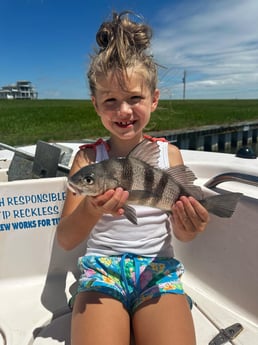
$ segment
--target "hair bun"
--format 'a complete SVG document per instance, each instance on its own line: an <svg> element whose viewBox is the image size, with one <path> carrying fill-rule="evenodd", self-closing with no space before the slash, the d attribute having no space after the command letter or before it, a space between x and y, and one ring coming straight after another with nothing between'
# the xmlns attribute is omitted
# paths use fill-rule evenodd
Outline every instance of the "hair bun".
<svg viewBox="0 0 258 345"><path fill-rule="evenodd" d="M121 42L126 48L126 49L130 48L139 53L146 49L150 46L150 42L152 35L152 30L148 25L129 20L129 15L133 15L133 12L126 11L118 15L117 13L113 13L113 17L112 21L103 22L96 35L96 41L100 49L103 50L111 46L116 45L117 41L121 47Z"/></svg>
<svg viewBox="0 0 258 345"><path fill-rule="evenodd" d="M102 24L97 33L96 38L97 43L101 49L105 48L115 39L114 34L111 23L106 22Z"/></svg>
<svg viewBox="0 0 258 345"><path fill-rule="evenodd" d="M115 73L121 89L126 90L126 79L130 70L135 70L142 76L147 87L154 93L157 86L157 66L151 54L147 49L151 46L152 31L151 27L145 24L142 17L129 11L125 11L119 14L113 13L112 18L102 23L99 28L96 34L96 41L98 46L94 51L94 55L91 56L91 61L87 76L88 76L89 84L92 96L96 93L98 77L102 78L108 76L109 72Z"/></svg>

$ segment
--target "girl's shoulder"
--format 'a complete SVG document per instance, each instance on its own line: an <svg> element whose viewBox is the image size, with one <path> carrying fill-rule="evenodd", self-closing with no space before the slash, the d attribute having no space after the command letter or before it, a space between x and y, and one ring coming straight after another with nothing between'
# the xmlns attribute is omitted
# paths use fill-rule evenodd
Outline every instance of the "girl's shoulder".
<svg viewBox="0 0 258 345"><path fill-rule="evenodd" d="M77 168L77 169L82 167L93 163L96 162L96 158L98 149L102 144L107 152L110 150L108 143L103 139L101 138L94 142L81 145L75 156L73 166L74 164Z"/></svg>
<svg viewBox="0 0 258 345"><path fill-rule="evenodd" d="M79 150L76 152L71 169L74 172L87 165L94 163L96 159L96 156L97 146L103 144L105 141L102 139L98 139L98 140L92 143L87 143L80 146L79 145Z"/></svg>
<svg viewBox="0 0 258 345"><path fill-rule="evenodd" d="M174 166L184 164L181 152L179 148L176 145L170 144L168 146L168 152L169 162L171 167Z"/></svg>
<svg viewBox="0 0 258 345"><path fill-rule="evenodd" d="M166 143L166 153L168 156L168 163L170 167L183 164L183 161L180 149L175 145L170 143L167 139L160 137L153 137L148 135L144 135L144 139L145 138L153 142L157 142Z"/></svg>
<svg viewBox="0 0 258 345"><path fill-rule="evenodd" d="M170 163L172 160L173 164L173 165L177 165L179 162L181 165L182 161L182 158L180 149L175 145L170 143L166 138L160 137L153 137L148 135L144 135L144 138L148 139L153 142L167 142L168 144L168 152ZM174 163L176 162L177 164Z"/></svg>
<svg viewBox="0 0 258 345"><path fill-rule="evenodd" d="M168 142L168 140L162 137L153 137L149 135L145 134L144 133L144 138L149 140L153 142L160 142L158 141L163 142Z"/></svg>
<svg viewBox="0 0 258 345"><path fill-rule="evenodd" d="M104 139L100 138L99 139L92 143L87 143L80 146L79 149L82 150L93 149L96 153L97 147L97 146L102 145L104 145L108 152L110 148L108 144Z"/></svg>

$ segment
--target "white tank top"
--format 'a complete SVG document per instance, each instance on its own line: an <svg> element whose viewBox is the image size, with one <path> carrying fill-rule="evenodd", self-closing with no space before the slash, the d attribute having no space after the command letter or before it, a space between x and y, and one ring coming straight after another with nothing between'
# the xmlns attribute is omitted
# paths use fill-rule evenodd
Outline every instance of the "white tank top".
<svg viewBox="0 0 258 345"><path fill-rule="evenodd" d="M146 206L132 205L136 211L138 224L134 225L123 216L117 217L107 214L103 215L102 217L92 230L88 238L86 255L110 256L111 255L122 255L125 253L130 253L143 256L154 257L158 256L163 257L174 257L173 248L171 242L172 230L172 226L168 215L162 211L158 209ZM159 167L165 169L169 167L168 148L168 142L158 141L160 150ZM105 143L100 143L96 146L96 162L109 158Z"/></svg>

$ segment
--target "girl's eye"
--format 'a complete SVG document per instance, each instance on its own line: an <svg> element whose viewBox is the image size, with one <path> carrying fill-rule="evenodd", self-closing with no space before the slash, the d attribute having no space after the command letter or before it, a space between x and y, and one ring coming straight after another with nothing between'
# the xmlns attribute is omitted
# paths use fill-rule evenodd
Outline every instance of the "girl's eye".
<svg viewBox="0 0 258 345"><path fill-rule="evenodd" d="M129 106L133 106L139 103L143 98L143 97L139 95L135 95L133 96L132 96L127 99L121 100L116 99L118 98L108 98L104 100L103 105L107 110L117 110L124 102L128 104Z"/></svg>
<svg viewBox="0 0 258 345"><path fill-rule="evenodd" d="M129 104L133 105L141 101L143 97L138 95L134 96L132 96L128 102Z"/></svg>
<svg viewBox="0 0 258 345"><path fill-rule="evenodd" d="M111 99L106 99L104 103L111 104L112 104L117 100L114 98L109 98Z"/></svg>
<svg viewBox="0 0 258 345"><path fill-rule="evenodd" d="M135 100L139 100L142 99L142 96L136 95L137 96L133 96L131 99Z"/></svg>

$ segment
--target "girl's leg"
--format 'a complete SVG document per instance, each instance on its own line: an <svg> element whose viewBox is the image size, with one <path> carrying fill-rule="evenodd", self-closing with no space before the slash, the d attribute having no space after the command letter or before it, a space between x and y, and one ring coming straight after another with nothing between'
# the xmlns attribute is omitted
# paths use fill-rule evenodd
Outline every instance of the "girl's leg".
<svg viewBox="0 0 258 345"><path fill-rule="evenodd" d="M96 292L81 292L76 297L73 311L72 320L71 343L73 345L129 345L130 339L130 319L128 314L121 302L104 294Z"/></svg>
<svg viewBox="0 0 258 345"><path fill-rule="evenodd" d="M133 317L133 326L135 338L135 344L140 345L196 345L194 327L191 312L188 303L184 295L168 294L164 294L159 297L151 299L149 302L146 302L137 309Z"/></svg>

